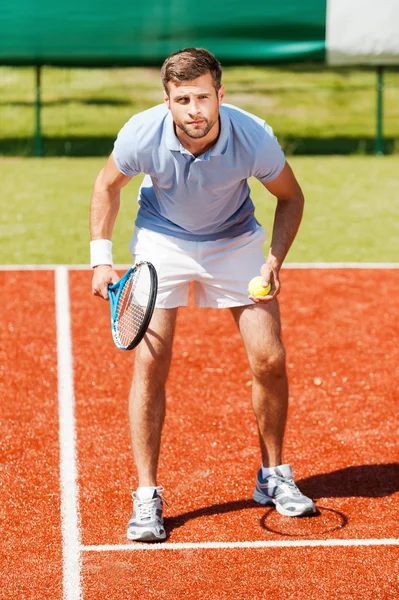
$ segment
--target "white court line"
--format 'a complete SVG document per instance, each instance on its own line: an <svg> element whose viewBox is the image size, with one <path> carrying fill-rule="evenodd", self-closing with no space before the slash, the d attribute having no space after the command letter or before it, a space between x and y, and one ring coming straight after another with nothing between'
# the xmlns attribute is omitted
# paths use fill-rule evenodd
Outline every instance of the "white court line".
<svg viewBox="0 0 399 600"><path fill-rule="evenodd" d="M344 546L348 547L363 546L376 546L399 545L399 539L393 538L387 539L340 539L318 540L282 540L234 542L210 542L188 543L170 543L152 544L134 543L130 544L102 545L89 545L81 546L81 551L92 552L131 551L195 550L202 549L227 549L244 548L248 549L257 548L307 547L331 547Z"/></svg>
<svg viewBox="0 0 399 600"><path fill-rule="evenodd" d="M305 262L301 263L295 262L288 262L283 264L283 269L399 269L399 262ZM0 271L15 271L38 270L56 270L61 267L71 270L91 270L90 266L86 264L70 264L58 265L52 264L46 265L40 264L22 265L18 264L14 265L9 265L1 264ZM131 264L117 264L113 266L117 270L126 270L131 267Z"/></svg>
<svg viewBox="0 0 399 600"><path fill-rule="evenodd" d="M301 263L288 262L283 264L283 269L399 269L399 263L390 262L392 263L366 262L323 262Z"/></svg>
<svg viewBox="0 0 399 600"><path fill-rule="evenodd" d="M82 596L80 584L80 538L78 516L78 495L75 442L76 442L74 408L73 369L70 321L70 310L68 276L67 267L56 267L55 276L56 309L58 373L59 425L60 463L61 511L63 547L63 600L81 600Z"/></svg>
<svg viewBox="0 0 399 600"><path fill-rule="evenodd" d="M0 271L33 271L40 270L38 271L48 270L53 271L60 267L64 267L69 270L84 270L91 271L92 269L90 265L86 264L14 264L0 264ZM117 264L113 265L114 269L119 270L126 270L132 266L131 262L130 264Z"/></svg>

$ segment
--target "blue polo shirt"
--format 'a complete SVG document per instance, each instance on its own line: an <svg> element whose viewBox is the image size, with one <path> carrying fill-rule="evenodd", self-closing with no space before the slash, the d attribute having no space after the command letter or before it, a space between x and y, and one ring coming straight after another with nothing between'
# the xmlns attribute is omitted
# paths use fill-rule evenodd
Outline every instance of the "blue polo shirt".
<svg viewBox="0 0 399 600"><path fill-rule="evenodd" d="M166 105L162 104L133 116L120 131L114 146L113 156L118 169L127 176L134 176L140 173L145 174L138 196L139 208L136 221L136 226L187 240L206 241L235 236L255 230L257 225L247 179L252 176L263 182L271 181L277 177L285 165L285 157L269 125L261 119L232 105L224 104L220 106L220 133L216 144L202 155L195 157L182 146L175 133L172 116Z"/></svg>

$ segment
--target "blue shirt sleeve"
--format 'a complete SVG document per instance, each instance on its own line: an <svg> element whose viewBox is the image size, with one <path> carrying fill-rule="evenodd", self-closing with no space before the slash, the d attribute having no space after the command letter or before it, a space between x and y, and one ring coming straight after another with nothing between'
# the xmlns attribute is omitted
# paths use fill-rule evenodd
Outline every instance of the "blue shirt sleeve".
<svg viewBox="0 0 399 600"><path fill-rule="evenodd" d="M113 157L116 165L120 172L128 176L134 176L140 174L141 170L138 164L136 130L136 121L133 116L121 129L114 144Z"/></svg>
<svg viewBox="0 0 399 600"><path fill-rule="evenodd" d="M275 136L274 136L272 128L265 123L264 134L263 138L258 146L258 148L255 159L253 175L255 177L262 182L266 182L274 180L280 173L284 167L286 161L285 156Z"/></svg>

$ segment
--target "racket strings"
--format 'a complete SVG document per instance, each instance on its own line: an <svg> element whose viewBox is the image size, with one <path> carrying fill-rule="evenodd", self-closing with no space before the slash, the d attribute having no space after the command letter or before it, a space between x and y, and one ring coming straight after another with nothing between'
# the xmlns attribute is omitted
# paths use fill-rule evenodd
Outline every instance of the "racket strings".
<svg viewBox="0 0 399 600"><path fill-rule="evenodd" d="M145 318L148 301L148 294L143 291L142 287L139 286L139 282L141 269L135 272L123 288L119 301L117 309L118 330L120 341L123 346L128 346L133 338L136 336L142 325Z"/></svg>

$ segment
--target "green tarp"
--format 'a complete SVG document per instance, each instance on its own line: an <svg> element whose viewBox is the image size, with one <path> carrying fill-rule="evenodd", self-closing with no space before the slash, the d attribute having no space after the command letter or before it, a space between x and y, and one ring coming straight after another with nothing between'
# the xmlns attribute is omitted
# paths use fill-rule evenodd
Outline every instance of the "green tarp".
<svg viewBox="0 0 399 600"><path fill-rule="evenodd" d="M40 64L96 66L125 65L159 65L169 53L187 46L200 46L209 49L225 64L280 62L284 61L325 60L326 0L203 0L196 3L188 0L138 0L129 2L102 0L18 0L0 0L0 64L18 64L35 65Z"/></svg>

